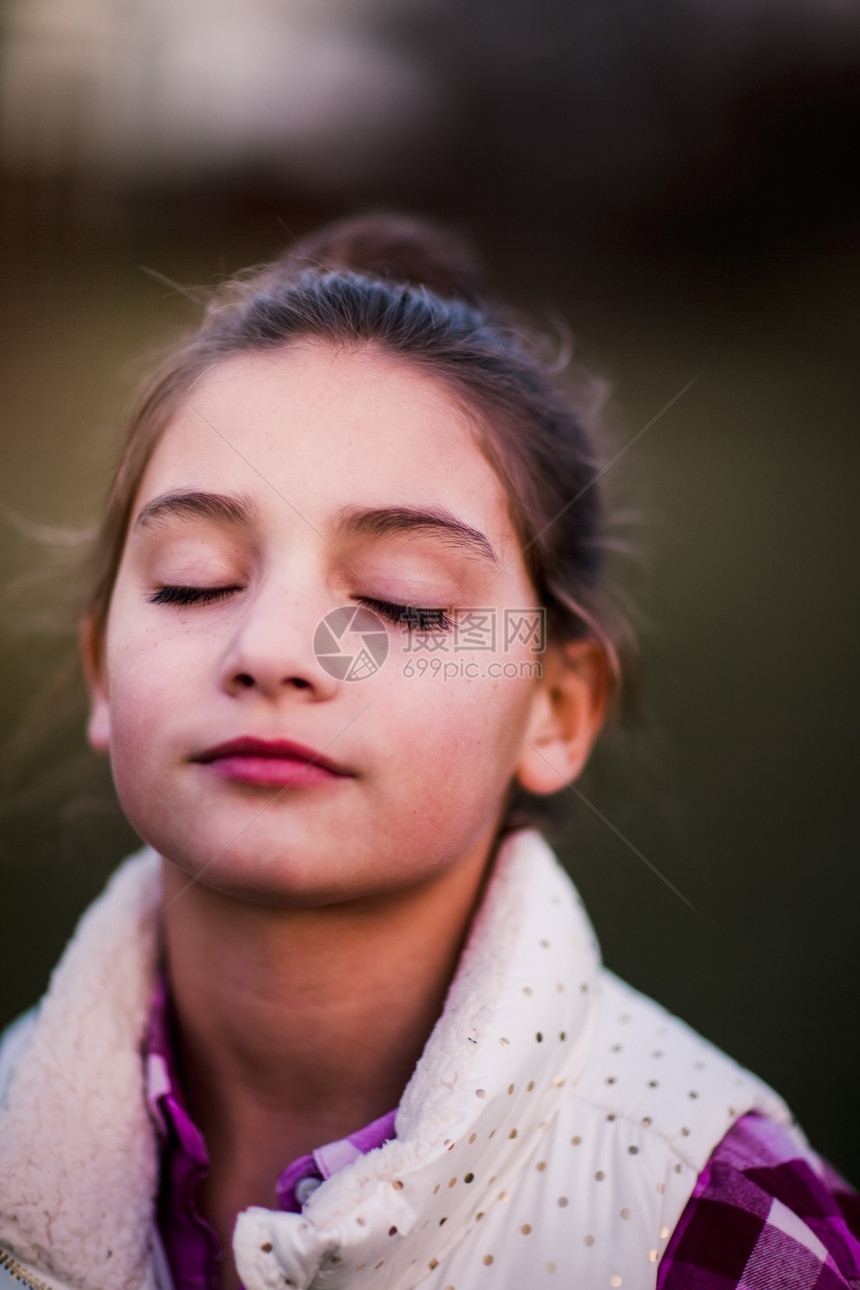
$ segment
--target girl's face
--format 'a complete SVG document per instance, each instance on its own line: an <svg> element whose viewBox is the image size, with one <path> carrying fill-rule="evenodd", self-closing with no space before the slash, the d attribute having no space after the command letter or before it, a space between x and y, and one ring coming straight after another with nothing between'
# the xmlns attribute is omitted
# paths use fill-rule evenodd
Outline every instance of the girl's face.
<svg viewBox="0 0 860 1290"><path fill-rule="evenodd" d="M310 342L279 351L236 356L204 374L161 438L140 485L112 600L100 663L93 682L92 743L110 754L121 805L139 834L182 871L226 892L264 903L306 905L405 889L488 855L512 779L529 749L517 732L535 737L542 657L525 628L511 638L516 614L534 625L537 604L508 514L504 489L478 447L468 416L439 383L403 362L367 348L347 352ZM333 676L316 628L334 609L365 604L381 618L384 636L372 636L370 675L353 681ZM340 646L348 653L362 643L348 632ZM413 607L411 627L394 606Z"/></svg>

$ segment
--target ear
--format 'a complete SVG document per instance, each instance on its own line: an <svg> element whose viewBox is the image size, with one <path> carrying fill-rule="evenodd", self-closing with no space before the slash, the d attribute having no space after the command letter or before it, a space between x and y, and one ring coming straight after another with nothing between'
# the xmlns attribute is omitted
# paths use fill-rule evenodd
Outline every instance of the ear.
<svg viewBox="0 0 860 1290"><path fill-rule="evenodd" d="M576 780L584 768L605 717L609 687L609 671L605 650L595 639L590 638L548 648L543 655L541 680L535 695L524 734L526 740L516 774L519 784L528 791L540 795L550 794Z"/></svg>
<svg viewBox="0 0 860 1290"><path fill-rule="evenodd" d="M108 753L110 749L110 709L103 653L103 630L88 614L81 622L79 640L83 668L90 699L90 713L87 726L87 733L90 746L97 752Z"/></svg>

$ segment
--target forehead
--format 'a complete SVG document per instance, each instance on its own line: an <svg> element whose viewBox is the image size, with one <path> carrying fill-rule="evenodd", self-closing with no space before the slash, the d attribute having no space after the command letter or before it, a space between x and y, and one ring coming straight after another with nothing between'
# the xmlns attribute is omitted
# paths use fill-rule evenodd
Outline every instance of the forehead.
<svg viewBox="0 0 860 1290"><path fill-rule="evenodd" d="M160 491L176 486L250 491L264 508L286 501L322 519L343 506L422 504L448 507L469 522L491 529L503 548L513 540L505 489L481 450L477 418L436 378L403 360L368 347L336 350L319 343L309 343L275 351L238 355L225 360L199 378L179 405L157 446L140 486L138 507Z"/></svg>

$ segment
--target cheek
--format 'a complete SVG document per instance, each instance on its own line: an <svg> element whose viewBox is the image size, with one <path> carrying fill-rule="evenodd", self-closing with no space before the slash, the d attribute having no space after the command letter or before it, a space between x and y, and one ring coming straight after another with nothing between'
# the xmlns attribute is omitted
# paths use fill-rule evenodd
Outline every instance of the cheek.
<svg viewBox="0 0 860 1290"><path fill-rule="evenodd" d="M443 681L442 676L401 677L389 727L391 738L387 759L393 766L399 760L412 779L424 778L428 784L447 784L451 792L468 794L474 800L490 801L504 793L514 773L523 742L517 731L523 730L534 683L520 679L469 679L458 676ZM452 668L461 666L449 659Z"/></svg>

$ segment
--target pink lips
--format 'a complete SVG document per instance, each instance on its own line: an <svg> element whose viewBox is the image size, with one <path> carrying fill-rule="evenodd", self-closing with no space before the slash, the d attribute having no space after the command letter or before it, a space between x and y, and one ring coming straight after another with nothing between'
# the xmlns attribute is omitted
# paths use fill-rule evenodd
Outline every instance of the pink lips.
<svg viewBox="0 0 860 1290"><path fill-rule="evenodd" d="M191 760L210 766L215 773L226 778L250 784L284 787L327 783L352 775L318 752L290 741L276 740L270 741L252 737L242 737L216 746L196 756Z"/></svg>

